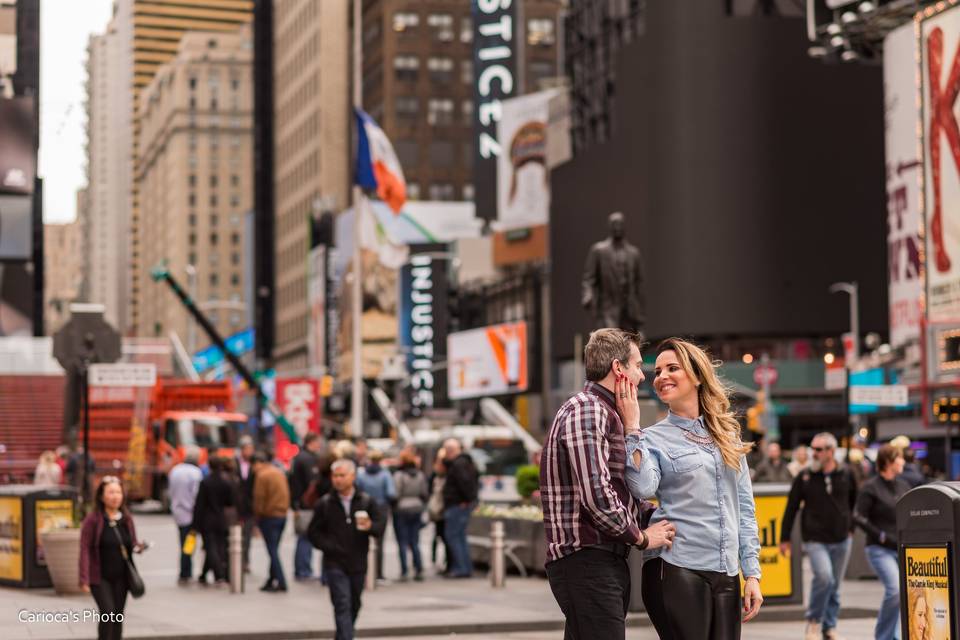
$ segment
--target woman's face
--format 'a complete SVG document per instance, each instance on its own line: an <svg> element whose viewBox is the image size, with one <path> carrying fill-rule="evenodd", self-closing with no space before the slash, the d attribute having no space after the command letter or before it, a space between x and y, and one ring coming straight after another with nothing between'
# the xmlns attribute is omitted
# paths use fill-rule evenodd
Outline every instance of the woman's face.
<svg viewBox="0 0 960 640"><path fill-rule="evenodd" d="M921 637L927 626L927 605L925 597L922 596L917 599L912 618L912 623L915 633L911 634Z"/></svg>
<svg viewBox="0 0 960 640"><path fill-rule="evenodd" d="M117 483L109 483L105 485L103 493L103 501L105 508L112 509L119 509L123 500L123 492L121 486Z"/></svg>
<svg viewBox="0 0 960 640"><path fill-rule="evenodd" d="M897 456L891 464L891 468L893 469L895 475L899 475L902 474L904 468L905 462L904 458L901 456Z"/></svg>
<svg viewBox="0 0 960 640"><path fill-rule="evenodd" d="M689 377L680 364L675 351L667 350L659 354L656 360L653 386L660 400L669 405L687 400L692 396L695 397L697 393L696 383Z"/></svg>

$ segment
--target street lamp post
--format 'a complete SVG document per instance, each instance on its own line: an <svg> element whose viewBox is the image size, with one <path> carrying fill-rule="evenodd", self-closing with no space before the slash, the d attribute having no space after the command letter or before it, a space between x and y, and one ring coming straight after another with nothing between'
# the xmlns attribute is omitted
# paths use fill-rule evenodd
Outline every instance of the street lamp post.
<svg viewBox="0 0 960 640"><path fill-rule="evenodd" d="M197 295L197 272L196 267L192 264L187 264L185 268L187 276L189 295L195 302ZM188 349L190 358L192 359L197 350L196 322L192 317L188 321Z"/></svg>
<svg viewBox="0 0 960 640"><path fill-rule="evenodd" d="M850 412L850 389L851 375L859 359L859 322L858 285L856 281L851 282L837 282L829 287L829 293L846 293L849 297L849 306L851 341L851 347L849 354L845 353L845 367L847 371L843 400L844 404L844 412L850 431L850 438L847 444L847 461L849 462L850 451L857 428L856 422Z"/></svg>

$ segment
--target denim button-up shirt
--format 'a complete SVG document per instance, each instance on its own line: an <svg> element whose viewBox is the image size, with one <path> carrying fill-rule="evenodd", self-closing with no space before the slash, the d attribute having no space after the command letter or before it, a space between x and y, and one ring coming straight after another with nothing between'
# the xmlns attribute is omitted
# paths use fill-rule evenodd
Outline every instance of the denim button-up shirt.
<svg viewBox="0 0 960 640"><path fill-rule="evenodd" d="M740 471L735 471L724 463L719 449L710 438L701 418L690 420L671 413L664 420L626 438L627 458L626 483L633 496L640 498L657 497L659 505L652 518L652 524L665 519L676 525L676 537L670 550L656 549L648 553L678 567L736 575L741 569L745 577L760 577L758 525L756 520L752 485L745 457L741 456ZM640 469L635 468L633 453L638 450L642 453Z"/></svg>

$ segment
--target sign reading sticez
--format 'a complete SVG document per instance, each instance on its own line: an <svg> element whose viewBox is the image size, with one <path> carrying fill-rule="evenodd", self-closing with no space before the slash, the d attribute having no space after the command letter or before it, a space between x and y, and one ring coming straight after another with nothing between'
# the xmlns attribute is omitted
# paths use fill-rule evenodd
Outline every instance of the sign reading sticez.
<svg viewBox="0 0 960 640"><path fill-rule="evenodd" d="M516 38L520 24L517 13L520 2L511 0L471 0L474 32L475 132L474 153L474 196L477 217L489 220L497 218L497 161L501 151L496 128L502 116L502 101L519 93L517 69L518 47L522 45L522 38Z"/></svg>
<svg viewBox="0 0 960 640"><path fill-rule="evenodd" d="M90 365L88 372L90 386L150 387L156 386L156 366L151 363L140 364L118 363L111 364L94 364Z"/></svg>

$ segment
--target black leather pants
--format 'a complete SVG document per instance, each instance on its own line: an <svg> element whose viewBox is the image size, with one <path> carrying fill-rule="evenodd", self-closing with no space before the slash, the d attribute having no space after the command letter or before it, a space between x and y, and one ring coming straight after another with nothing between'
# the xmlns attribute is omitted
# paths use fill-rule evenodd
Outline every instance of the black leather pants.
<svg viewBox="0 0 960 640"><path fill-rule="evenodd" d="M642 570L642 597L648 614L661 640L739 640L741 632L741 597L738 577L716 572L684 569L655 558L644 563Z"/></svg>

